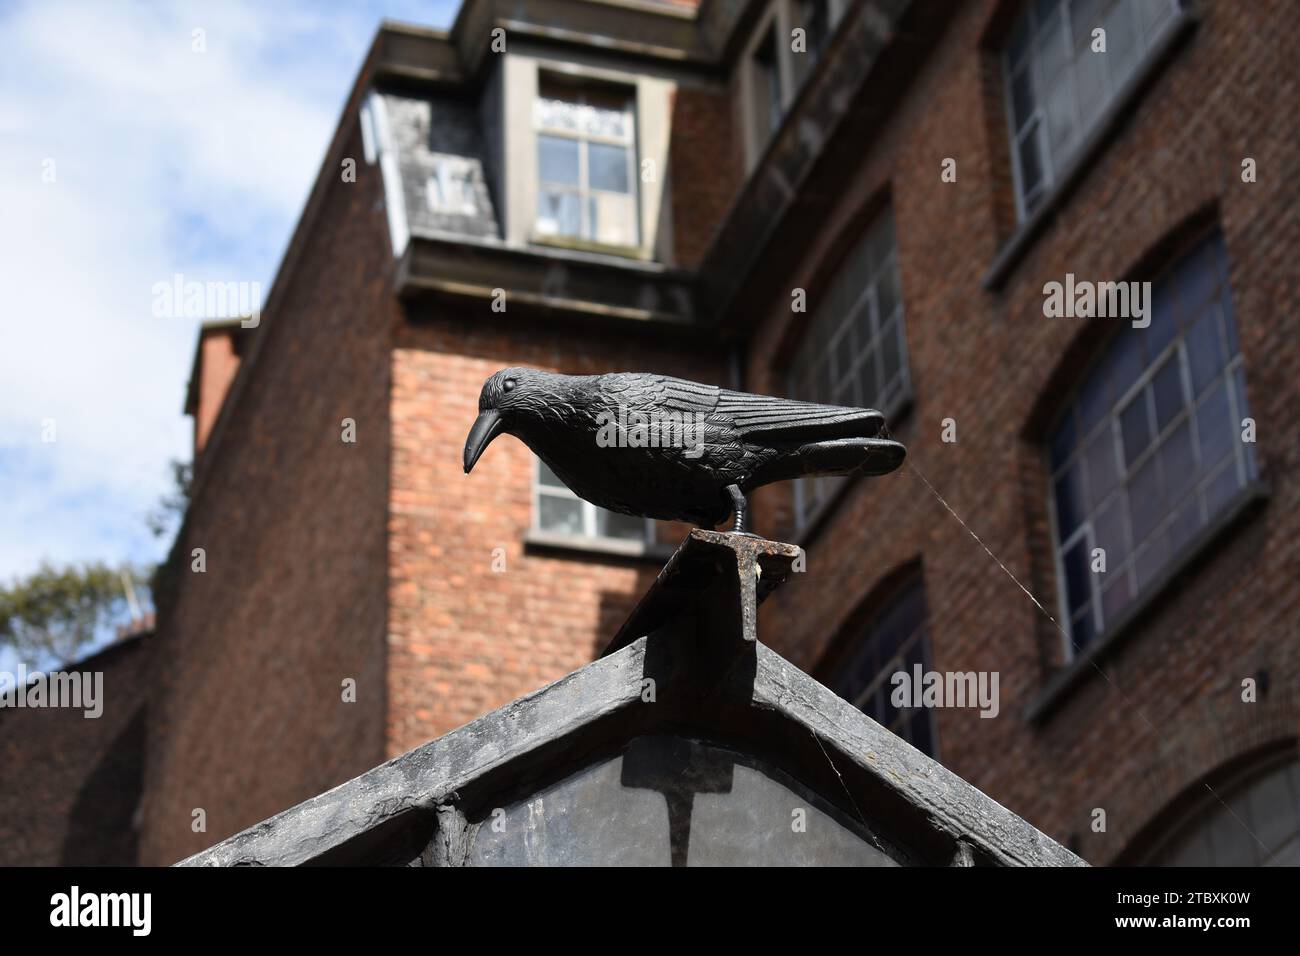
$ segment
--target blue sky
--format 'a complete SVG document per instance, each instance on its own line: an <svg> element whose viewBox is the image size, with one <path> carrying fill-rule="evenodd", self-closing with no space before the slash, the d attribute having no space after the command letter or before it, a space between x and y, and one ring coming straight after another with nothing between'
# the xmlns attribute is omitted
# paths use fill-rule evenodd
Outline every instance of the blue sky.
<svg viewBox="0 0 1300 956"><path fill-rule="evenodd" d="M152 286L180 272L188 281L257 282L267 291L366 48L383 18L449 27L460 0L133 2L129 0L39 0L0 4L0 274L8 304L0 321L0 581L31 571L42 561L157 561L168 544L149 535L144 518L168 487L168 459L189 457L192 424L181 412L198 320L153 317ZM204 52L194 51L194 30L203 30ZM54 442L41 440L51 420Z"/></svg>

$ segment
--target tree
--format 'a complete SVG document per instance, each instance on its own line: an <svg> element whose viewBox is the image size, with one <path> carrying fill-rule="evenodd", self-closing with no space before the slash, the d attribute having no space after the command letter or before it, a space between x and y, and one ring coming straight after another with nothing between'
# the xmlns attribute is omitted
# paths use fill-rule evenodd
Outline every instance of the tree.
<svg viewBox="0 0 1300 956"><path fill-rule="evenodd" d="M173 488L164 495L154 509L146 518L147 527L157 537L162 537L179 525L183 520L190 501L192 478L192 463L172 459L169 464L172 474Z"/></svg>
<svg viewBox="0 0 1300 956"><path fill-rule="evenodd" d="M29 667L48 667L66 664L115 625L126 622L131 617L131 606L127 596L127 583L141 580L139 570L127 565L114 568L102 562L77 566L71 565L60 568L44 563L36 572L0 587L0 647L10 646Z"/></svg>
<svg viewBox="0 0 1300 956"><path fill-rule="evenodd" d="M152 592L157 568L138 568L128 564L113 567L102 562L56 567L44 562L36 572L0 586L0 649L10 647L28 667L52 668L67 664L97 641L109 636L111 629L140 615L135 582L145 583ZM192 471L190 463L171 460L172 487L146 517L147 528L158 538L178 527L189 505Z"/></svg>

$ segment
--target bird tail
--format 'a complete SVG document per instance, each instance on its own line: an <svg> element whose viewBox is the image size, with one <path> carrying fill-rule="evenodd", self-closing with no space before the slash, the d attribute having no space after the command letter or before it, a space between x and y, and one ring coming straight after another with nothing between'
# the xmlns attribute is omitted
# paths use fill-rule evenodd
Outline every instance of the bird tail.
<svg viewBox="0 0 1300 956"><path fill-rule="evenodd" d="M907 451L902 444L886 438L843 438L831 440L806 443L797 447L774 463L773 474L762 474L758 484L811 476L861 474L876 476L892 472L902 464Z"/></svg>
<svg viewBox="0 0 1300 956"><path fill-rule="evenodd" d="M804 475L859 473L874 476L883 475L893 471L901 465L906 455L905 447L899 442L883 438L859 439L841 439L807 444L800 447L798 454L804 465Z"/></svg>

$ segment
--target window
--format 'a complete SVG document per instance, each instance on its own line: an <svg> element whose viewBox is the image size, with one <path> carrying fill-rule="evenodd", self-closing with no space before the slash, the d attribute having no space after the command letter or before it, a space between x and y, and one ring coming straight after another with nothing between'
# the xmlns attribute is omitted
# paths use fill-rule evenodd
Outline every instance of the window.
<svg viewBox="0 0 1300 956"><path fill-rule="evenodd" d="M1037 0L1028 4L1012 29L1003 59L1019 217L1028 218L1064 172L1072 155L1160 38L1175 22L1180 0ZM1093 52L1093 30L1105 30L1105 52Z"/></svg>
<svg viewBox="0 0 1300 956"><path fill-rule="evenodd" d="M426 201L429 211L460 215L475 215L478 211L477 195L473 161L461 157L449 156L438 156L435 161L434 172L426 182Z"/></svg>
<svg viewBox="0 0 1300 956"><path fill-rule="evenodd" d="M655 541L654 522L650 519L620 514L596 506L578 497L539 458L537 481L535 488L535 525L537 530L548 533L578 537L610 538L649 543Z"/></svg>
<svg viewBox="0 0 1300 956"><path fill-rule="evenodd" d="M754 73L753 94L754 125L756 133L756 144L760 149L780 126L783 115L783 87L780 69L776 29L771 27L755 50L752 60Z"/></svg>
<svg viewBox="0 0 1300 956"><path fill-rule="evenodd" d="M632 96L596 89L572 89L545 82L535 108L539 180L536 231L541 236L565 237L610 245L630 247L638 245L635 131Z"/></svg>
<svg viewBox="0 0 1300 956"><path fill-rule="evenodd" d="M828 43L831 33L831 21L830 0L799 0L796 9L806 36L806 60L801 75L806 76L811 70L811 66L820 58Z"/></svg>
<svg viewBox="0 0 1300 956"><path fill-rule="evenodd" d="M1252 445L1241 440L1241 420L1249 415L1221 238L1216 232L1187 255L1161 280L1153 284L1149 328L1123 327L1050 437L1051 493L1062 607L1072 642L1080 650L1117 620L1137 596L1149 591L1199 532L1230 509L1257 474ZM1092 571L1095 548L1103 548L1106 571Z"/></svg>
<svg viewBox="0 0 1300 956"><path fill-rule="evenodd" d="M831 684L833 690L882 725L929 756L936 756L937 739L931 710L927 708L897 707L890 700L895 688L890 678L901 670L911 676L918 664L924 673L930 669L931 662L924 591L921 579L918 574L910 583L869 621L863 638L850 649Z"/></svg>
<svg viewBox="0 0 1300 956"><path fill-rule="evenodd" d="M1290 760L1261 771L1257 767L1253 774L1235 787L1215 787L1222 799L1207 793L1199 806L1161 841L1144 865L1169 866L1300 866L1300 763Z"/></svg>
<svg viewBox="0 0 1300 956"><path fill-rule="evenodd" d="M792 362L788 388L792 397L818 403L877 408L889 418L897 413L911 394L892 213L887 210L879 216L842 263L814 309L804 338ZM796 481L796 525L801 528L846 479L824 478Z"/></svg>

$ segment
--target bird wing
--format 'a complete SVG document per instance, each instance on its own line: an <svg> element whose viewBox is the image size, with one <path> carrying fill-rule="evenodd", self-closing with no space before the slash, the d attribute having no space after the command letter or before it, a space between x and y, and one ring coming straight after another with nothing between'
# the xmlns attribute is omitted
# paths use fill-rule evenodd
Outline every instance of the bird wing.
<svg viewBox="0 0 1300 956"><path fill-rule="evenodd" d="M654 409L705 414L713 412L718 403L719 387L652 373L615 373L600 377L601 388L610 399L648 410Z"/></svg>
<svg viewBox="0 0 1300 956"><path fill-rule="evenodd" d="M717 406L721 389L717 386L711 386L680 379L665 377L663 381L664 395L664 405L672 410L705 414L711 413Z"/></svg>
<svg viewBox="0 0 1300 956"><path fill-rule="evenodd" d="M726 417L740 436L760 434L765 438L792 438L806 440L821 438L875 437L884 423L883 415L876 410L818 404L771 396L738 392L722 389L719 394L716 410L719 417Z"/></svg>
<svg viewBox="0 0 1300 956"><path fill-rule="evenodd" d="M877 436L885 422L883 416L876 410L817 404L772 396L739 392L668 376L646 373L619 373L600 377L602 386L608 398L638 407L708 415L712 421L727 428L737 437L760 434L764 439L789 438L805 441L825 439Z"/></svg>

